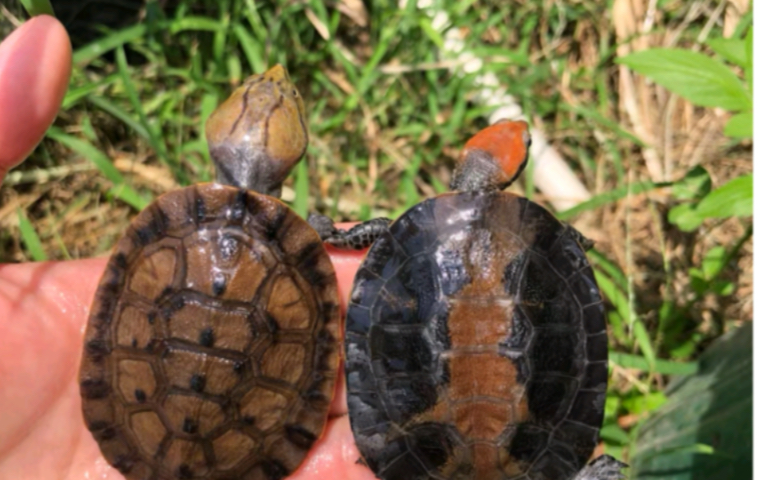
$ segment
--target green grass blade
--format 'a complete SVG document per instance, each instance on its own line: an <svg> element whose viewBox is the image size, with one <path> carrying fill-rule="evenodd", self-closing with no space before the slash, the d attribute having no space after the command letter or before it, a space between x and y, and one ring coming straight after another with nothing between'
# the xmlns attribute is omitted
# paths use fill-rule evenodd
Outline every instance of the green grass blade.
<svg viewBox="0 0 768 480"><path fill-rule="evenodd" d="M46 134L50 138L64 145L92 162L107 179L111 181L115 185L111 191L113 194L133 207L138 211L146 207L150 203L131 187L127 185L122 175L112 163L109 158L90 143L67 134L55 127L50 127Z"/></svg>
<svg viewBox="0 0 768 480"><path fill-rule="evenodd" d="M580 213L598 208L624 198L627 196L628 187L623 186L596 196L569 209L558 213L557 216L560 220L566 220ZM629 189L631 194L640 194L658 188L668 187L672 185L672 182L663 182L655 183L650 181L633 183Z"/></svg>
<svg viewBox="0 0 768 480"><path fill-rule="evenodd" d="M88 101L100 109L118 119L144 139L150 141L150 135L146 127L132 117L129 112L110 100L106 97L98 95L88 95Z"/></svg>
<svg viewBox="0 0 768 480"><path fill-rule="evenodd" d="M17 208L17 214L19 223L19 227L22 240L27 250L34 261L46 261L48 258L41 241L31 222L20 208Z"/></svg>
<svg viewBox="0 0 768 480"><path fill-rule="evenodd" d="M698 362L676 362L668 360L657 359L653 369L645 357L628 353L614 352L609 352L609 361L624 368L641 370L647 372L654 372L667 375L685 375L695 373L698 369Z"/></svg>
<svg viewBox="0 0 768 480"><path fill-rule="evenodd" d="M139 24L116 32L101 38L76 50L73 55L73 63L82 67L105 54L105 53L113 50L117 47L136 40L144 36L147 32L147 25L143 24Z"/></svg>
<svg viewBox="0 0 768 480"><path fill-rule="evenodd" d="M31 16L44 15L42 14L48 15L55 16L54 11L49 1L50 0L20 0L22 4L29 14Z"/></svg>

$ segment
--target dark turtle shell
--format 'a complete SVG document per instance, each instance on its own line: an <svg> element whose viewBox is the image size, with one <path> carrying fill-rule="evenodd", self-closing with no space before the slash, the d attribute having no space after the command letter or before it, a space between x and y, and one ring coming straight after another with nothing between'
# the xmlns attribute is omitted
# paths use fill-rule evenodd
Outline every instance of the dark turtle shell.
<svg viewBox="0 0 768 480"><path fill-rule="evenodd" d="M316 231L280 201L251 191L213 184L202 184L167 193L138 215L116 247L96 293L87 328L80 380L84 418L107 460L130 479L279 479L296 469L324 428L338 368L339 304L335 271Z"/></svg>
<svg viewBox="0 0 768 480"><path fill-rule="evenodd" d="M590 265L583 250L569 230L541 206L508 192L449 193L424 201L406 212L374 243L356 276L347 316L345 344L349 410L352 429L362 456L378 477L385 480L438 479L494 479L562 480L571 478L586 463L596 446L602 421L607 379L607 339L603 306Z"/></svg>

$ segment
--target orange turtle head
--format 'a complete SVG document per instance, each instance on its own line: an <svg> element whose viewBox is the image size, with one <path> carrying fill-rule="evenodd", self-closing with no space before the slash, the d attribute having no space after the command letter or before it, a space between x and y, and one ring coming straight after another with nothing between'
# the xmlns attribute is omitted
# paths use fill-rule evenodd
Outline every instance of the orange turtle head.
<svg viewBox="0 0 768 480"><path fill-rule="evenodd" d="M525 167L528 157L528 151L531 141L527 122L506 120L501 120L479 132L466 142L458 160L451 183L451 189L460 191L504 189L516 179Z"/></svg>

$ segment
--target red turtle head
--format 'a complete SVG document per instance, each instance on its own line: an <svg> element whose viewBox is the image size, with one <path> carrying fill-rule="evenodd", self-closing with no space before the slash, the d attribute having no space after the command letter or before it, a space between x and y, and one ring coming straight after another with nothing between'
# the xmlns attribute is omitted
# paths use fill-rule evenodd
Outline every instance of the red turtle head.
<svg viewBox="0 0 768 480"><path fill-rule="evenodd" d="M479 132L466 142L458 160L451 183L451 189L459 191L486 190L502 190L518 177L526 165L531 138L526 121L514 121L505 119L501 120Z"/></svg>

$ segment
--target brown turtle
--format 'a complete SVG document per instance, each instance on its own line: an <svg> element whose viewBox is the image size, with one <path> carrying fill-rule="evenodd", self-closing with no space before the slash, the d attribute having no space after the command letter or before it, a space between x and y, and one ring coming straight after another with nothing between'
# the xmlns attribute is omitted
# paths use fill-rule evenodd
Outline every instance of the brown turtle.
<svg viewBox="0 0 768 480"><path fill-rule="evenodd" d="M208 119L206 129L211 156L216 165L218 183L194 185L165 194L139 214L117 244L96 292L86 331L80 378L84 419L107 460L131 480L184 479L233 479L276 480L295 471L324 428L337 374L340 326L336 273L316 231L278 199L283 180L305 152L308 138L303 100L280 65L263 74L250 77Z"/></svg>
<svg viewBox="0 0 768 480"><path fill-rule="evenodd" d="M519 175L526 162L530 138L526 122L503 121L480 132L466 144L451 183L452 191L417 204L392 223L382 218L358 225L348 232L332 230L322 233L329 243L354 248L373 243L355 278L346 320L345 343L349 415L354 437L365 462L382 480L570 480L606 480L620 478L621 462L604 455L585 467L598 441L603 417L607 376L607 339L603 304L583 247L591 244L574 229L561 223L544 208L522 197L501 191Z"/></svg>

